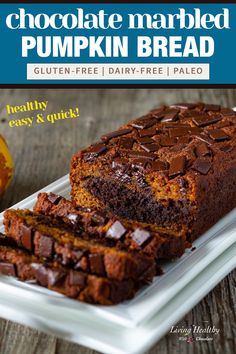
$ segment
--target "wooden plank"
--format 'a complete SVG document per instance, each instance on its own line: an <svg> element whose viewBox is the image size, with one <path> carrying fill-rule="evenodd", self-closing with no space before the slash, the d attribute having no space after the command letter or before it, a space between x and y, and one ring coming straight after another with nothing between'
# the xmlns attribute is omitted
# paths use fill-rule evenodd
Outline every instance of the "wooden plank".
<svg viewBox="0 0 236 354"><path fill-rule="evenodd" d="M23 90L13 89L1 89L0 93L1 97L0 114L0 134L4 135L8 142L15 162L15 174L11 186L0 200L0 211L8 207L67 173L69 169L69 161L74 152L90 143L95 141L104 133L113 130L129 119L143 114L149 109L160 104L184 101L207 101L213 103L220 103L227 106L236 106L236 90L224 89L111 89L27 89ZM185 317L177 326L189 327L194 324L202 326L208 324L220 328L220 333L214 337L213 342L196 342L188 344L178 340L178 336L174 334L167 334L148 354L159 353L163 354L176 353L186 354L225 353L233 353L236 347L235 330L235 288L236 272L232 272L191 311ZM51 354L55 353L59 354L70 353L91 354L96 352L72 343L67 342L6 320L0 319L0 354ZM40 124L29 127L10 128L8 124L9 118L6 113L5 104L18 105L31 100L49 100L47 114L55 113L63 109L73 108L78 106L80 110L80 118L58 121L54 124L48 123ZM27 117L27 114L22 114L17 117ZM6 121L2 124L1 119L5 117Z"/></svg>

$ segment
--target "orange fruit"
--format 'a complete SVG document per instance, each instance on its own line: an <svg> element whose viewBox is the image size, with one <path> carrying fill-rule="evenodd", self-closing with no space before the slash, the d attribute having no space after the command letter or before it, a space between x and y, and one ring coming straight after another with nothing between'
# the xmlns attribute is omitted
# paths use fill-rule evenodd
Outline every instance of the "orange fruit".
<svg viewBox="0 0 236 354"><path fill-rule="evenodd" d="M0 135L0 194L1 194L5 191L9 184L11 180L13 173L13 163L7 144L4 138Z"/></svg>

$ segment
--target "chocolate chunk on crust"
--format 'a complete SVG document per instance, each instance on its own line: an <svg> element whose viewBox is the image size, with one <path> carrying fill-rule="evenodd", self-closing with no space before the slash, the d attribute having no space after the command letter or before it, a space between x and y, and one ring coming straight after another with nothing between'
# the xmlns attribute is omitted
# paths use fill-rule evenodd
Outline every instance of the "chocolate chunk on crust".
<svg viewBox="0 0 236 354"><path fill-rule="evenodd" d="M155 152L159 150L160 146L157 144L144 144L146 145L141 145L141 146L145 151L150 152Z"/></svg>
<svg viewBox="0 0 236 354"><path fill-rule="evenodd" d="M100 254L90 254L89 256L90 268L92 272L92 273L97 274L105 274L104 260L102 255Z"/></svg>
<svg viewBox="0 0 236 354"><path fill-rule="evenodd" d="M145 158L151 160L155 160L157 157L158 156L154 154L149 152L143 151L127 151L127 156L131 158Z"/></svg>
<svg viewBox="0 0 236 354"><path fill-rule="evenodd" d="M126 230L124 226L118 221L119 220L115 221L107 231L106 236L108 238L110 238L118 240L126 233Z"/></svg>
<svg viewBox="0 0 236 354"><path fill-rule="evenodd" d="M192 168L198 172L199 172L204 175L206 175L209 171L211 167L211 164L209 160L200 158L198 159L193 163Z"/></svg>
<svg viewBox="0 0 236 354"><path fill-rule="evenodd" d="M10 276L16 276L16 270L14 265L10 263L2 262L0 260L0 274Z"/></svg>
<svg viewBox="0 0 236 354"><path fill-rule="evenodd" d="M221 120L221 116L220 115L214 116L209 116L206 114L202 114L202 115L195 117L191 120L199 127L204 127L216 123Z"/></svg>
<svg viewBox="0 0 236 354"><path fill-rule="evenodd" d="M38 244L37 251L39 256L45 258L51 258L53 255L53 248L54 244L53 239L40 233L41 232L36 231L35 233L35 237L36 243L38 240Z"/></svg>
<svg viewBox="0 0 236 354"><path fill-rule="evenodd" d="M143 246L149 239L150 241L151 236L150 232L147 231L142 229L136 229L132 235L132 239L136 242L138 246Z"/></svg>
<svg viewBox="0 0 236 354"><path fill-rule="evenodd" d="M50 202L54 204L59 204L57 203L61 200L61 196L57 195L53 193L49 193L49 197L48 198Z"/></svg>
<svg viewBox="0 0 236 354"><path fill-rule="evenodd" d="M169 176L171 178L173 178L179 175L183 175L185 171L185 168L186 160L185 156L178 156L180 157L173 158L170 163Z"/></svg>
<svg viewBox="0 0 236 354"><path fill-rule="evenodd" d="M151 137L155 135L156 133L156 129L154 128L150 128L148 129L143 129L139 131L139 134L140 138L147 137Z"/></svg>
<svg viewBox="0 0 236 354"><path fill-rule="evenodd" d="M128 134L132 132L132 129L123 129L119 130L106 134L101 137L101 140L106 141L107 141L113 138L121 136Z"/></svg>
<svg viewBox="0 0 236 354"><path fill-rule="evenodd" d="M83 154L85 161L93 160L92 159L100 155L106 151L107 149L107 148L103 143L99 143L92 146L86 151L85 150Z"/></svg>
<svg viewBox="0 0 236 354"><path fill-rule="evenodd" d="M149 162L147 165L147 169L148 168L152 171L160 171L167 170L169 167L169 163L167 162L162 161L158 160L157 160L153 162Z"/></svg>
<svg viewBox="0 0 236 354"><path fill-rule="evenodd" d="M208 104L207 103L204 107L204 110L207 111L219 111L220 109L220 105Z"/></svg>
<svg viewBox="0 0 236 354"><path fill-rule="evenodd" d="M198 157L211 155L211 151L208 146L208 145L204 143L201 143L197 145L195 149L195 152L197 156Z"/></svg>
<svg viewBox="0 0 236 354"><path fill-rule="evenodd" d="M123 149L132 149L134 143L134 139L132 138L120 138L119 143L119 147Z"/></svg>
<svg viewBox="0 0 236 354"><path fill-rule="evenodd" d="M171 110L164 112L164 119L163 117L161 121L162 123L167 122L173 122L177 120L178 118L178 116L179 110L178 110L172 109L174 110Z"/></svg>
<svg viewBox="0 0 236 354"><path fill-rule="evenodd" d="M209 135L213 140L217 141L221 141L228 140L229 138L229 137L226 133L225 134L223 130L219 129L213 129L209 131Z"/></svg>
<svg viewBox="0 0 236 354"><path fill-rule="evenodd" d="M149 117L142 117L136 120L131 123L131 126L138 129L146 129L151 127L158 121L155 118L154 119L152 115Z"/></svg>
<svg viewBox="0 0 236 354"><path fill-rule="evenodd" d="M33 232L32 228L26 225L21 225L20 229L21 241L23 247L30 251L32 251L33 247L33 242L32 238L33 236Z"/></svg>

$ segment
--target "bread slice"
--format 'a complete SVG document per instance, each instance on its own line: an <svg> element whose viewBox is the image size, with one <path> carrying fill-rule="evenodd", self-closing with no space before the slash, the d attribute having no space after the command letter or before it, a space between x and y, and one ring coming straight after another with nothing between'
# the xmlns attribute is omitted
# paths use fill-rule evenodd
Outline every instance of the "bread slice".
<svg viewBox="0 0 236 354"><path fill-rule="evenodd" d="M129 252L100 244L94 241L84 239L78 236L70 230L67 230L59 225L57 220L47 216L35 213L29 210L18 210L10 209L5 211L4 216L5 234L15 240L19 246L23 247L38 256L51 261L56 260L64 265L75 269L121 281L125 279L132 279L137 282L151 282L155 273L155 261L150 257L134 252Z"/></svg>
<svg viewBox="0 0 236 354"><path fill-rule="evenodd" d="M35 281L40 285L54 291L56 291L67 296L81 301L95 304L108 305L116 304L133 297L137 289L137 287L134 281L130 279L128 280L118 281L66 268L56 261L46 262L38 257L13 245L12 240L3 235L0 235L0 275L14 276L23 281Z"/></svg>
<svg viewBox="0 0 236 354"><path fill-rule="evenodd" d="M120 249L125 249L129 251L137 251L142 254L150 256L157 260L162 259L171 259L179 257L183 254L186 247L186 236L182 233L176 235L170 231L163 232L157 231L155 225L146 225L142 223L134 222L115 217L108 212L104 210L95 211L76 207L68 200L62 197L52 193L39 193L34 207L34 211L41 214L56 217L72 228L79 236L89 239L98 239L107 244L113 245Z"/></svg>

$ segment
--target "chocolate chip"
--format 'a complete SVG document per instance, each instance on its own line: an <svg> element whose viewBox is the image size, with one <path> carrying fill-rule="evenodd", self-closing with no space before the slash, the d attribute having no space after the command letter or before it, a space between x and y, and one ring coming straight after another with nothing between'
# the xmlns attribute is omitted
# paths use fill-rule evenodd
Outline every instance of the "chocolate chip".
<svg viewBox="0 0 236 354"><path fill-rule="evenodd" d="M48 285L48 272L46 268L41 264L35 263L31 263L31 267L35 278L39 284L45 287L49 286Z"/></svg>
<svg viewBox="0 0 236 354"><path fill-rule="evenodd" d="M155 154L143 151L137 151L129 150L131 151L127 151L128 157L133 158L133 157L136 158L146 158L152 160L154 160L158 157Z"/></svg>
<svg viewBox="0 0 236 354"><path fill-rule="evenodd" d="M203 130L199 127L189 127L188 130L189 134L193 135L200 134L202 131Z"/></svg>
<svg viewBox="0 0 236 354"><path fill-rule="evenodd" d="M113 138L121 136L128 134L132 132L132 129L128 128L129 129L123 129L112 132L102 136L101 139L103 141L107 141Z"/></svg>
<svg viewBox="0 0 236 354"><path fill-rule="evenodd" d="M0 262L0 274L8 276L16 276L16 269L14 264L4 262Z"/></svg>
<svg viewBox="0 0 236 354"><path fill-rule="evenodd" d="M160 140L160 145L163 147L167 147L174 146L176 143L176 139L168 136L162 136Z"/></svg>
<svg viewBox="0 0 236 354"><path fill-rule="evenodd" d="M183 175L185 170L186 159L185 156L179 156L177 157L172 159L170 163L169 176L171 178L173 178L179 175Z"/></svg>
<svg viewBox="0 0 236 354"><path fill-rule="evenodd" d="M59 201L63 198L60 196L50 192L47 197L47 198L51 203L55 205L59 203Z"/></svg>
<svg viewBox="0 0 236 354"><path fill-rule="evenodd" d="M41 257L47 258L51 258L53 253L53 248L54 242L50 237L43 235L37 231L35 233L35 238L37 238L39 243L38 248L38 255Z"/></svg>
<svg viewBox="0 0 236 354"><path fill-rule="evenodd" d="M32 251L33 247L33 235L32 228L33 227L22 224L21 226L20 224L19 231L20 239L22 246L26 249L30 251Z"/></svg>
<svg viewBox="0 0 236 354"><path fill-rule="evenodd" d="M172 105L169 107L184 109L192 109L196 107L196 104L188 103L177 103Z"/></svg>
<svg viewBox="0 0 236 354"><path fill-rule="evenodd" d="M148 162L149 161L150 161L149 159L141 158L136 158L138 159L133 159L131 165L132 167L136 167L140 169L145 169Z"/></svg>
<svg viewBox="0 0 236 354"><path fill-rule="evenodd" d="M139 138L137 139L138 143L142 145L154 143L154 140L152 138L146 137L142 137L144 138Z"/></svg>
<svg viewBox="0 0 236 354"><path fill-rule="evenodd" d="M178 116L179 110L170 110L166 112L164 112L164 118L162 118L161 122L173 122L177 120L178 118Z"/></svg>
<svg viewBox="0 0 236 354"><path fill-rule="evenodd" d="M48 286L50 286L61 285L61 284L65 278L66 274L66 273L60 270L54 270L49 269L48 272Z"/></svg>
<svg viewBox="0 0 236 354"><path fill-rule="evenodd" d="M153 115L149 116L150 117L145 116L140 118L131 123L131 127L132 126L138 129L144 129L152 127L156 122L157 124L157 120L155 119L153 119Z"/></svg>
<svg viewBox="0 0 236 354"><path fill-rule="evenodd" d="M107 151L107 147L102 143L98 143L98 144L93 145L87 150L83 152L83 154L85 161L89 161L98 156L102 154L103 152Z"/></svg>
<svg viewBox="0 0 236 354"><path fill-rule="evenodd" d="M126 232L127 231L123 225L117 220L112 225L107 231L106 236L107 238L111 238L117 240L121 239L122 237Z"/></svg>
<svg viewBox="0 0 236 354"><path fill-rule="evenodd" d="M206 104L204 108L204 111L219 111L220 109L220 105Z"/></svg>
<svg viewBox="0 0 236 354"><path fill-rule="evenodd" d="M224 152L231 152L233 149L234 148L230 145L225 145L221 147L220 150Z"/></svg>
<svg viewBox="0 0 236 354"><path fill-rule="evenodd" d="M149 233L148 231L138 228L132 233L131 237L139 247L144 246L144 245L151 237L150 231Z"/></svg>
<svg viewBox="0 0 236 354"><path fill-rule="evenodd" d="M74 286L85 287L86 283L86 276L85 274L73 271L70 271L69 276L69 285Z"/></svg>
<svg viewBox="0 0 236 354"><path fill-rule="evenodd" d="M73 213L69 213L66 217L70 222L70 223L72 226L77 228L79 225L80 219L81 219L79 215L80 214Z"/></svg>
<svg viewBox="0 0 236 354"><path fill-rule="evenodd" d="M186 127L176 127L178 128L173 128L169 129L169 133L170 137L174 138L176 137L180 137L185 135L188 134L188 128Z"/></svg>
<svg viewBox="0 0 236 354"><path fill-rule="evenodd" d="M201 157L204 156L211 155L211 151L207 145L208 144L202 143L198 145L195 148L195 153L197 157Z"/></svg>
<svg viewBox="0 0 236 354"><path fill-rule="evenodd" d="M236 115L236 112L234 110L227 108L221 108L221 113L223 117L227 117L229 116L231 117Z"/></svg>
<svg viewBox="0 0 236 354"><path fill-rule="evenodd" d="M148 163L147 166L148 170L149 168L153 171L161 171L166 170L170 167L169 166L168 162L164 162L159 160L156 160L156 161Z"/></svg>
<svg viewBox="0 0 236 354"><path fill-rule="evenodd" d="M92 273L100 274L105 274L104 262L103 257L101 254L91 254L89 255L90 269Z"/></svg>
<svg viewBox="0 0 236 354"><path fill-rule="evenodd" d="M156 134L156 128L151 128L149 129L143 129L139 131L139 136L141 137L145 137L149 136L148 137L152 136Z"/></svg>
<svg viewBox="0 0 236 354"><path fill-rule="evenodd" d="M157 110L159 109L154 110L152 111L152 115L159 121L160 119L164 117L164 110L162 109Z"/></svg>
<svg viewBox="0 0 236 354"><path fill-rule="evenodd" d="M179 125L178 122L171 122L173 123L169 122L171 123L166 122L168 123L163 123L161 127L162 127L162 130L168 130L172 128L176 128L180 126Z"/></svg>
<svg viewBox="0 0 236 354"><path fill-rule="evenodd" d="M200 133L202 134L195 135L195 138L208 144L208 145L212 145L214 143L212 139L208 138L210 137L204 133Z"/></svg>
<svg viewBox="0 0 236 354"><path fill-rule="evenodd" d="M130 291L130 284L129 280L125 280L127 281L123 282L124 286L124 288L119 286L119 283L115 282L109 284L109 287L107 283L106 285L107 285L105 292L107 298L108 295L108 297L112 302L112 303L116 304L120 302L121 302L124 297L124 294L128 294ZM132 283L132 280L131 281Z"/></svg>
<svg viewBox="0 0 236 354"><path fill-rule="evenodd" d="M157 144L147 144L145 145L141 145L141 146L145 151L150 152L155 152L159 150L160 146Z"/></svg>
<svg viewBox="0 0 236 354"><path fill-rule="evenodd" d="M76 249L78 250L73 249L72 253L72 257L74 261L74 262L78 262L87 252L87 250L85 249Z"/></svg>
<svg viewBox="0 0 236 354"><path fill-rule="evenodd" d="M229 137L226 133L225 134L223 130L219 129L211 129L213 130L209 130L208 133L211 138L216 141L223 141L229 139Z"/></svg>
<svg viewBox="0 0 236 354"><path fill-rule="evenodd" d="M125 168L128 162L128 160L127 159L117 158L113 160L112 163L112 167L113 169L118 168Z"/></svg>
<svg viewBox="0 0 236 354"><path fill-rule="evenodd" d="M192 118L192 121L199 127L204 127L215 123L222 119L221 118L219 115L215 116L210 116L206 114L202 114L202 115L195 117Z"/></svg>
<svg viewBox="0 0 236 354"><path fill-rule="evenodd" d="M209 171L211 167L211 164L209 160L205 159L198 158L200 159L195 160L191 168L202 174L206 175Z"/></svg>
<svg viewBox="0 0 236 354"><path fill-rule="evenodd" d="M69 250L68 252L69 246L70 245L66 245L62 250L62 259L61 261L63 265L70 266L74 264L77 264L82 258L86 253L86 250L84 249L77 249Z"/></svg>
<svg viewBox="0 0 236 354"><path fill-rule="evenodd" d="M195 110L187 110L181 113L182 116L186 118L191 118L200 116L205 115L205 113L201 111L197 110L193 109Z"/></svg>
<svg viewBox="0 0 236 354"><path fill-rule="evenodd" d="M181 144L188 144L190 140L190 137L188 136L182 136L178 138L178 143Z"/></svg>
<svg viewBox="0 0 236 354"><path fill-rule="evenodd" d="M120 138L119 143L119 147L125 149L132 149L134 143L134 139L130 138Z"/></svg>

